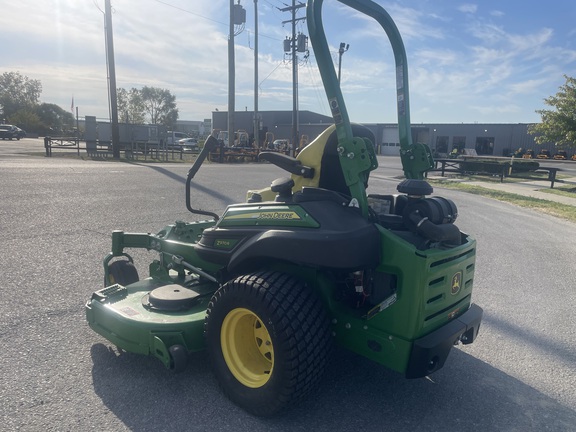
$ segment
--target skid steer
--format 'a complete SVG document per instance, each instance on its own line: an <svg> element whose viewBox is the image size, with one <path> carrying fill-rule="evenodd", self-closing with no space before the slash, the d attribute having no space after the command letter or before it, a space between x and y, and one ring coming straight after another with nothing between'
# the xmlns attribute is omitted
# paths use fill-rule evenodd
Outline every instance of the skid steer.
<svg viewBox="0 0 576 432"><path fill-rule="evenodd" d="M274 180L267 189L249 191L247 202L227 206L222 215L193 208L190 184L205 158L219 143L211 136L188 173L185 190L186 208L205 220L187 222L177 221L154 234L113 231L111 252L103 259L105 287L93 293L85 307L89 327L123 350L157 357L167 368L182 372L191 352L205 350L224 393L235 403L256 416L273 416L298 402L318 385L334 344L353 351L410 378L424 377L442 368L454 344L474 342L482 320L482 309L471 301L474 278L476 241L456 227L457 207L450 199L429 196L434 192L423 176L434 165L429 147L411 142L406 56L400 35L388 12L371 0L339 0L376 20L389 37L395 57L398 118L401 160L406 179L397 185L398 195L367 194L368 174L378 167L373 135L367 128L350 122L332 62L321 19L322 0L309 0L307 7L308 28L335 123L293 157L276 152L263 152L259 157L284 169L287 177ZM149 277L140 279L128 250L138 248L156 251L158 256L149 266Z"/></svg>

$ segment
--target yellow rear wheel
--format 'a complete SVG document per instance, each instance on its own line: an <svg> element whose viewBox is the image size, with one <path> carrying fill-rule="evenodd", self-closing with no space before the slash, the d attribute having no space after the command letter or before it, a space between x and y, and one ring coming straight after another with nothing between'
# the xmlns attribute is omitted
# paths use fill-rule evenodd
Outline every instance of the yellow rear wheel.
<svg viewBox="0 0 576 432"><path fill-rule="evenodd" d="M271 377L274 364L274 351L272 341L269 333L262 321L256 314L245 308L236 308L229 312L224 319L221 330L221 342L224 359L230 371L239 382L250 388L257 388L266 384Z"/></svg>
<svg viewBox="0 0 576 432"><path fill-rule="evenodd" d="M226 283L214 293L207 308L205 324L206 347L216 376L225 394L235 403L252 414L259 416L272 416L291 406L307 395L317 384L326 365L331 343L331 336L329 322L322 303L315 292L294 276L274 271L262 271L240 276Z"/></svg>

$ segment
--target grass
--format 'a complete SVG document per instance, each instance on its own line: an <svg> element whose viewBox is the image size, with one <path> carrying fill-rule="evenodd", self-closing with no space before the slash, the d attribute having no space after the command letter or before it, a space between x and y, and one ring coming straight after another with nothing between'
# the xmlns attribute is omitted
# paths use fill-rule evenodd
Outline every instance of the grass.
<svg viewBox="0 0 576 432"><path fill-rule="evenodd" d="M463 181L435 180L429 179L429 183L436 186L451 189L461 190L466 192L491 198L501 201L505 201L524 208L528 208L573 222L576 222L576 208L573 206L546 200L524 196L512 193L499 191L475 185L470 185ZM565 187L567 188L549 189L543 189L542 192L556 193L576 198L576 187Z"/></svg>
<svg viewBox="0 0 576 432"><path fill-rule="evenodd" d="M540 191L543 192L549 193L555 195L565 196L573 198L576 198L576 186L557 186L553 189L544 189Z"/></svg>

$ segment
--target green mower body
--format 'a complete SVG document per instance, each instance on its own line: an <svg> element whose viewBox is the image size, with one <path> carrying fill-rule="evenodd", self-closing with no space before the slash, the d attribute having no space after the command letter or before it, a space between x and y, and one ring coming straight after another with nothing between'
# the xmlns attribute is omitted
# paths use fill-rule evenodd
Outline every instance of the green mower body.
<svg viewBox="0 0 576 432"><path fill-rule="evenodd" d="M476 241L461 232L461 243L452 247L427 247L425 238L402 226L401 216L386 213L384 221L377 223L366 221L357 208L346 206L343 196L328 190L307 188L291 203L265 202L230 206L218 222L181 223L167 227L157 234L113 233L113 248L123 256L125 249L140 247L158 251L160 258L150 265L150 277L124 286L116 282L94 293L86 307L88 321L92 328L119 347L127 351L157 356L168 368L180 368L169 355L169 347L180 344L189 352L205 349L204 322L209 301L220 285L239 276L265 269L293 275L318 294L326 309L336 342L409 377L423 377L442 367L451 347L460 341L467 343L474 341L480 321L479 309L471 306ZM211 281L194 272L193 265L221 280ZM114 255L110 254L105 261L106 270ZM377 198L390 204L394 197Z"/></svg>
<svg viewBox="0 0 576 432"><path fill-rule="evenodd" d="M378 166L372 134L363 126L350 124L324 36L320 16L321 0L308 2L308 26L335 123L293 158L279 153L261 153L259 157L286 169L288 177L275 180L269 188L249 192L247 202L229 206L221 216L192 208L189 185L204 159L217 145L216 137L210 137L188 175L186 186L186 206L191 212L208 216L210 220L174 223L155 234L113 232L111 252L104 259L105 287L95 292L86 304L86 317L91 328L123 350L157 357L166 367L179 371L185 369L188 353L207 348L215 373L227 397L255 415L270 416L301 400L319 380L335 343L411 378L423 377L441 368L454 344L470 344L476 339L483 310L472 303L476 241L456 227L457 207L450 199L429 196L433 190L422 178L433 162L427 145L412 145L409 127L407 71L403 45L393 21L381 7L368 0L340 1L377 19L392 41L396 63L401 156L406 178L393 196L366 193L370 172ZM159 257L150 264L148 277L140 280L128 251L135 248L157 251Z"/></svg>

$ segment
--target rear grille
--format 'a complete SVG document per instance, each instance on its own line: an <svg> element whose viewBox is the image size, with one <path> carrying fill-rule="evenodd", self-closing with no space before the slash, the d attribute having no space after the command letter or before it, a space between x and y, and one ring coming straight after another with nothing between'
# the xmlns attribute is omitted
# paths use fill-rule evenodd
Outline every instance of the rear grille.
<svg viewBox="0 0 576 432"><path fill-rule="evenodd" d="M475 249L471 249L458 255L451 256L441 260L431 263L430 267L432 268L451 262L462 258L468 256L474 256L475 254ZM473 263L471 266L473 267Z"/></svg>
<svg viewBox="0 0 576 432"><path fill-rule="evenodd" d="M463 305L468 303L471 299L471 295L467 295L459 301L452 304L447 307L443 308L443 309L425 317L425 321L429 321L435 318L444 314L446 314L451 311L453 311L458 308L459 305Z"/></svg>

